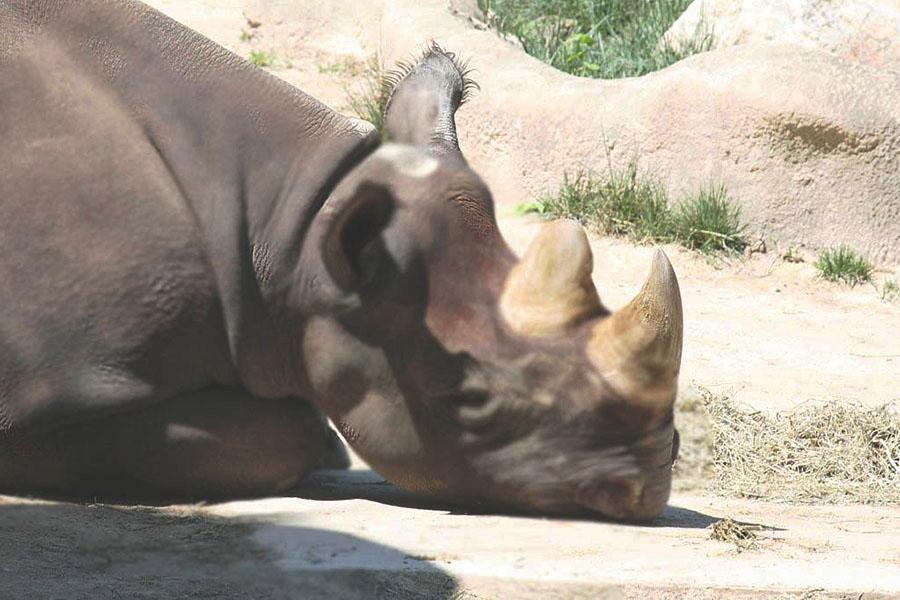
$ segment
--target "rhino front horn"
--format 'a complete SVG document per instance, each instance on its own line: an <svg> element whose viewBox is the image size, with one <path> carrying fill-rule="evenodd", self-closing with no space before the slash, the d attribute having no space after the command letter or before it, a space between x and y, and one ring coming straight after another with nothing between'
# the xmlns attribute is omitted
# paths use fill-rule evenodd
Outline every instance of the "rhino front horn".
<svg viewBox="0 0 900 600"><path fill-rule="evenodd" d="M631 402L649 408L668 408L672 406L677 390L677 380L681 362L683 327L682 305L678 283L671 264L662 250L656 250L649 277L636 297L628 304L597 324L592 333L587 352L591 360L616 391Z"/></svg>
<svg viewBox="0 0 900 600"><path fill-rule="evenodd" d="M522 259L509 273L500 302L501 313L512 330L521 335L542 337L563 333L570 327L607 312L601 304L592 280L593 258L586 234L579 224L571 220L558 220L544 225Z"/></svg>

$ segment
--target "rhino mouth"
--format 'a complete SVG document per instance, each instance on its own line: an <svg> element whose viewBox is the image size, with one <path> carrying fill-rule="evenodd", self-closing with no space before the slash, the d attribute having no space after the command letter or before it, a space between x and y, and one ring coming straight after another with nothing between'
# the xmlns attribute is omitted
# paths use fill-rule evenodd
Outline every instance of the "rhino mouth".
<svg viewBox="0 0 900 600"><path fill-rule="evenodd" d="M671 459L671 465L675 466L674 465L678 457L680 449L680 435L677 429L675 428L673 436L672 450Z"/></svg>

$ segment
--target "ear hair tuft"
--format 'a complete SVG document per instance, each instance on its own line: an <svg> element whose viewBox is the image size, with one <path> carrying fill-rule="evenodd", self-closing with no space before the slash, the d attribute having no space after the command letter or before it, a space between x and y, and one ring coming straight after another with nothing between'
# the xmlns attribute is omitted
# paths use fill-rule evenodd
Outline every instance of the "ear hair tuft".
<svg viewBox="0 0 900 600"><path fill-rule="evenodd" d="M457 108L469 100L475 91L480 90L480 85L469 75L475 70L469 67L469 61L460 59L455 53L444 50L434 39L430 42L417 58L408 61L404 60L398 61L394 68L386 72L382 79L382 83L387 92L387 100L385 104L385 113L390 105L393 94L397 88L415 69L422 62L433 56L440 55L449 59L457 71L460 79L459 100Z"/></svg>

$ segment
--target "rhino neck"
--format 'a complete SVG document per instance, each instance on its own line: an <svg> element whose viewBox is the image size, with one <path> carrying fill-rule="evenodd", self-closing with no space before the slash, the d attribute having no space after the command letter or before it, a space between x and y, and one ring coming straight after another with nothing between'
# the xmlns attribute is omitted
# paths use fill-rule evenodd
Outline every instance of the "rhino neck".
<svg viewBox="0 0 900 600"><path fill-rule="evenodd" d="M297 381L282 301L297 262L299 246L311 219L342 174L378 143L376 135L361 131L354 123L279 79L255 67L197 33L137 1L86 0L78 3L37 3L14 9L36 34L11 43L30 44L71 66L113 110L124 112L135 126L121 133L130 143L145 149L146 162L162 165L178 192L178 203L190 210L217 286L232 361L241 383L258 396L280 396L297 393L304 385Z"/></svg>
<svg viewBox="0 0 900 600"><path fill-rule="evenodd" d="M301 243L311 221L342 175L379 143L377 134L360 130L353 122L270 74L247 63L198 34L149 9L139 9L152 38L168 40L162 48L151 39L145 51L153 56L131 83L135 94L153 109L144 114L143 125L195 215L219 289L230 354L242 384L253 393L267 398L302 394L307 389L293 349L301 325L285 304L298 264Z"/></svg>

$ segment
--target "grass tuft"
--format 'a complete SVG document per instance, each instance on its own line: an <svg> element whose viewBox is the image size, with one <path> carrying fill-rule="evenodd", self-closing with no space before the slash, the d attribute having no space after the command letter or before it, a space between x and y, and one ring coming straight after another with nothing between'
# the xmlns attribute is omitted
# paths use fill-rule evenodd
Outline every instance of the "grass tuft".
<svg viewBox="0 0 900 600"><path fill-rule="evenodd" d="M841 245L837 247L827 248L820 255L815 265L821 276L828 281L843 282L851 286L870 281L874 266L848 246Z"/></svg>
<svg viewBox="0 0 900 600"><path fill-rule="evenodd" d="M804 259L800 253L799 247L793 245L782 255L782 259L786 262L791 263L803 263Z"/></svg>
<svg viewBox="0 0 900 600"><path fill-rule="evenodd" d="M249 57L250 62L258 67L265 68L271 67L274 65L276 58L274 52L262 50L251 50Z"/></svg>
<svg viewBox="0 0 900 600"><path fill-rule="evenodd" d="M362 81L356 89L347 89L346 94L349 107L357 117L373 124L383 140L385 139L384 125L385 109L391 91L391 87L383 61L379 55L372 55L363 68Z"/></svg>
<svg viewBox="0 0 900 600"><path fill-rule="evenodd" d="M790 411L773 414L747 410L738 406L727 396L717 396L703 389L699 399L677 408L677 419L688 444L691 439L710 440L705 452L700 449L682 473L710 473L709 487L720 494L796 503L846 502L900 504L900 407L889 405L876 408L837 402L800 406Z"/></svg>
<svg viewBox="0 0 900 600"><path fill-rule="evenodd" d="M591 171L580 170L574 175L566 174L560 187L555 193L543 196L538 201L521 205L517 209L519 213L536 213L556 218L571 218L598 229L605 234L623 235L639 242L678 242L688 248L707 252L718 251L741 251L747 244L744 228L740 223L740 209L729 198L724 186L712 184L700 190L696 196L686 199L674 207L670 206L666 188L658 179L640 173L635 159L623 169L616 169L610 166L605 177L600 177Z"/></svg>
<svg viewBox="0 0 900 600"><path fill-rule="evenodd" d="M573 177L565 173L562 185L555 194L542 197L536 204L542 208L537 212L559 218L571 218L596 227L607 234L626 235L636 240L649 241L669 238L672 228L665 189L658 181L639 175L637 162L633 160L622 170L609 169L607 178L599 178L591 171L579 171Z"/></svg>
<svg viewBox="0 0 900 600"><path fill-rule="evenodd" d="M882 285L881 294L881 299L884 301L900 300L900 283L894 279L885 279Z"/></svg>
<svg viewBox="0 0 900 600"><path fill-rule="evenodd" d="M709 50L713 43L713 34L703 23L690 39L671 44L662 39L663 35L688 6L692 0L478 0L491 25L503 33L514 35L521 41L526 52L562 70L575 75L607 79L638 76L664 68L692 54Z"/></svg>
<svg viewBox="0 0 900 600"><path fill-rule="evenodd" d="M700 190L696 196L681 203L674 211L674 219L675 237L686 247L704 252L724 250L742 251L748 243L745 233L745 227L740 222L740 208L729 199L724 185L711 185Z"/></svg>
<svg viewBox="0 0 900 600"><path fill-rule="evenodd" d="M377 60L373 58L367 62L361 61L352 57L344 57L337 61L329 63L317 63L317 71L322 74L343 75L356 76L367 75L371 67L369 62Z"/></svg>

